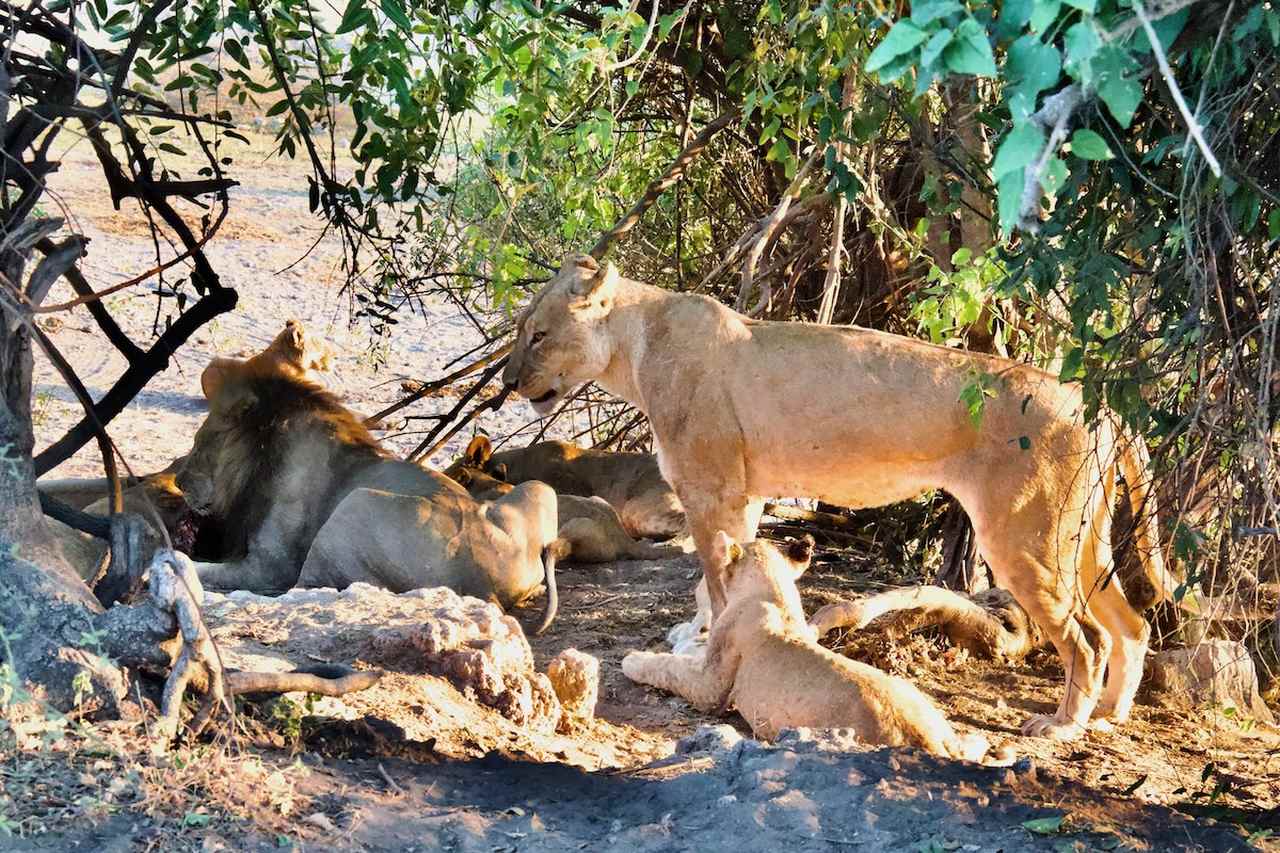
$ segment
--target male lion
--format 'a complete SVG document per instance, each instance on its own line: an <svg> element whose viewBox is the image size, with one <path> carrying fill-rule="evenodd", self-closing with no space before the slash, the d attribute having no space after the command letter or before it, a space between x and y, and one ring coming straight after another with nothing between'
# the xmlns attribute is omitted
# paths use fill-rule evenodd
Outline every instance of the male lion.
<svg viewBox="0 0 1280 853"><path fill-rule="evenodd" d="M712 543L711 561L718 567L728 596L727 606L715 621L704 656L632 652L622 660L623 673L633 680L677 693L705 712L734 705L758 737L771 740L786 727L853 728L860 739L872 744L920 747L939 755L976 761L986 754L990 745L982 736L959 737L933 702L909 682L819 646L806 623L795 581L809 566L813 540L788 543L785 554L767 541L755 541L740 545L719 531Z"/></svg>
<svg viewBox="0 0 1280 853"><path fill-rule="evenodd" d="M678 557L685 553L683 549L669 545L658 545L633 539L624 529L617 512L610 504L600 497L583 497L556 492L555 496L560 538L569 544L567 558L586 563L601 563L624 559L651 560ZM476 437L468 448L467 456L450 466L445 473L467 489L472 496L482 500L494 500L512 492L514 486L466 463L472 456L472 449L482 437Z"/></svg>
<svg viewBox="0 0 1280 853"><path fill-rule="evenodd" d="M177 471L177 483L194 511L222 523L225 537L221 547L230 562L196 564L202 583L214 588L281 590L296 586L347 586L360 580L399 592L427 586L443 586L509 607L533 596L545 578L549 602L540 631L549 625L555 612L554 562L565 550L558 540L554 494L544 483L523 484L495 502L478 502L448 477L390 457L356 418L319 386L280 372L271 365L240 365L225 373L210 401L210 414L197 433L193 448Z"/></svg>
<svg viewBox="0 0 1280 853"><path fill-rule="evenodd" d="M664 480L654 454L586 449L565 441L544 441L526 447L494 452L487 436L476 436L469 445L464 458L446 470L446 474L460 465L480 470L512 484L536 480L547 483L561 495L602 498L616 510L627 533L636 538L666 539L679 535L685 528L684 514L673 488Z"/></svg>
<svg viewBox="0 0 1280 853"><path fill-rule="evenodd" d="M743 541L753 539L765 497L813 497L847 507L875 507L911 498L930 488L944 488L960 501L972 521L980 551L995 575L1050 637L1064 662L1067 689L1055 714L1030 718L1025 733L1067 739L1079 736L1095 712L1120 722L1129 714L1142 669L1150 629L1110 578L1110 510L1116 475L1123 472L1136 517L1146 504L1145 449L1138 442L1122 442L1112 416L1104 412L1092 429L1084 424L1081 391L1034 367L865 329L750 320L706 296L673 293L621 277L612 264L602 268L590 257L571 257L525 310L503 379L545 414L578 384L592 380L630 402L650 417L662 473L679 494L702 562L714 614L724 610L726 598L719 567L710 559L717 530ZM1158 596L1170 592L1151 513L1143 514L1136 543ZM960 395L979 382L984 406L976 424Z"/></svg>

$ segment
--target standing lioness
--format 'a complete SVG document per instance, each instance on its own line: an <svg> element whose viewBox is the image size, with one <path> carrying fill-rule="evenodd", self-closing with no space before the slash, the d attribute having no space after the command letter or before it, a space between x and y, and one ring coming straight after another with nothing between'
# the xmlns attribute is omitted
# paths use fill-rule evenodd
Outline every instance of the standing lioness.
<svg viewBox="0 0 1280 853"><path fill-rule="evenodd" d="M981 552L996 576L1052 639L1066 668L1066 692L1055 714L1030 718L1024 732L1066 739L1079 735L1094 713L1119 721L1127 718L1141 674L1150 629L1108 575L1110 510L1117 468L1124 474L1136 516L1146 503L1145 451L1138 443L1121 443L1112 418L1104 413L1092 430L1085 425L1080 391L1033 367L869 330L750 320L707 297L669 292L618 276L615 266L576 256L537 294L523 316L503 379L545 414L578 384L592 380L640 408L651 420L661 468L686 510L716 614L725 607L725 594L711 546L718 529L739 541L753 540L765 497L814 497L845 506L874 508L913 497L930 488L944 488L960 501L972 521ZM1167 595L1169 584L1159 556L1152 513L1143 513L1136 544L1158 595ZM962 390L979 381L989 390L978 426L960 399Z"/></svg>

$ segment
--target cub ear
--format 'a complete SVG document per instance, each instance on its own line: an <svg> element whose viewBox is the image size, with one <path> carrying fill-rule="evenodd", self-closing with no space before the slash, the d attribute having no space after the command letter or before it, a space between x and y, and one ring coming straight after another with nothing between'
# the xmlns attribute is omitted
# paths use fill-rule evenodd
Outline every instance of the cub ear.
<svg viewBox="0 0 1280 853"><path fill-rule="evenodd" d="M805 534L802 538L790 540L786 543L785 554L788 559L797 569L797 577L809 567L815 545L815 540L811 535Z"/></svg>
<svg viewBox="0 0 1280 853"><path fill-rule="evenodd" d="M608 263L602 268L579 265L575 272L570 288L571 294L583 302L596 303L603 307L609 307L616 292L620 275L614 263Z"/></svg>
<svg viewBox="0 0 1280 853"><path fill-rule="evenodd" d="M717 532L712 542L711 555L711 562L722 570L741 559L744 553L741 545L733 540L724 530Z"/></svg>
<svg viewBox="0 0 1280 853"><path fill-rule="evenodd" d="M474 466L482 469L492 455L492 448L490 440L487 436L480 434L472 438L467 447L464 455L467 461Z"/></svg>
<svg viewBox="0 0 1280 853"><path fill-rule="evenodd" d="M508 471L505 463L498 463L491 466L487 473L497 480L504 482L508 482L507 477Z"/></svg>

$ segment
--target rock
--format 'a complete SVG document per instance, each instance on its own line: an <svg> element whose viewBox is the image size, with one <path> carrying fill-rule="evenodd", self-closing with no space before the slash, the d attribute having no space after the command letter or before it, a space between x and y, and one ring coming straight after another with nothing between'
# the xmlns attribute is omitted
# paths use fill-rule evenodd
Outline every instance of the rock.
<svg viewBox="0 0 1280 853"><path fill-rule="evenodd" d="M676 748L677 754L688 754L698 752L717 753L731 751L744 738L732 726L725 724L710 726L701 726L693 734L680 739Z"/></svg>
<svg viewBox="0 0 1280 853"><path fill-rule="evenodd" d="M1238 715L1248 716L1265 723L1274 723L1274 717L1259 695L1256 671L1246 648L1238 642L1226 640L1206 640L1193 647L1163 651L1152 656L1147 667L1148 684L1153 697L1164 706L1189 708L1208 705L1223 709L1232 707Z"/></svg>
<svg viewBox="0 0 1280 853"><path fill-rule="evenodd" d="M534 669L533 654L518 622L493 604L439 587L397 594L360 582L341 591L330 589L296 589L274 598L243 592L209 596L206 614L213 636L238 668L289 670L312 659L352 662L359 659L394 671L442 676L468 699L492 709L520 727L546 733L553 732L562 714L551 680Z"/></svg>
<svg viewBox="0 0 1280 853"><path fill-rule="evenodd" d="M590 655L571 648L562 651L548 666L547 675L561 708L559 731L566 732L587 725L594 719L599 687L599 661Z"/></svg>

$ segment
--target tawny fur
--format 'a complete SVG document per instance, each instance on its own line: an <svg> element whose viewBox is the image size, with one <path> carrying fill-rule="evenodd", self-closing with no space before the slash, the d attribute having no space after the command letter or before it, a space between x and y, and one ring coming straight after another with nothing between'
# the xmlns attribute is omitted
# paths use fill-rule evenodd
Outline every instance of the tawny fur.
<svg viewBox="0 0 1280 853"><path fill-rule="evenodd" d="M214 357L201 374L202 391L206 399L212 399L225 379L235 374L237 369L246 366L253 371L273 370L281 374L312 382L319 382L319 374L330 369L332 358L332 348L328 343L308 335L302 323L292 319L287 321L284 328L263 351L245 359L221 356Z"/></svg>
<svg viewBox="0 0 1280 853"><path fill-rule="evenodd" d="M623 527L616 510L601 497L582 497L556 492L555 498L560 538L569 543L568 559L585 563L601 563L624 559L663 559L683 555L683 549L667 545L658 545L633 539ZM467 464L478 441L473 440L466 457L448 468L446 473L466 488L478 500L494 500L512 492L514 486Z"/></svg>
<svg viewBox="0 0 1280 853"><path fill-rule="evenodd" d="M766 497L811 497L850 507L884 506L941 487L959 499L973 524L979 548L1001 587L1008 589L1053 643L1064 663L1066 687L1057 712L1028 720L1025 732L1065 739L1079 736L1095 713L1119 721L1128 717L1141 674L1150 629L1109 577L1111 506L1117 472L1130 484L1129 499L1141 517L1136 544L1153 585L1167 596L1173 587L1158 554L1158 539L1147 501L1145 447L1122 439L1114 417L1104 410L1092 429L1085 424L1081 391L1029 366L860 328L753 321L705 296L672 293L628 279L588 257L570 258L524 312L503 379L545 414L582 382L593 381L643 410L652 425L661 472L678 494L702 561L714 613L724 610L726 597L719 571L708 559L716 532L723 529L740 542L753 539ZM962 392L980 380L988 391L979 424L961 400Z"/></svg>
<svg viewBox="0 0 1280 853"><path fill-rule="evenodd" d="M726 584L727 604L712 628L705 656L632 652L623 659L623 672L633 680L676 693L706 712L732 705L743 715L757 737L773 740L784 727L852 728L859 738L870 744L919 747L942 756L979 761L990 747L982 736L960 737L933 702L909 682L820 647L805 624L795 580L808 567L810 543L792 543L787 556L766 541L756 541L740 546L721 532L713 543L713 557Z"/></svg>
<svg viewBox="0 0 1280 853"><path fill-rule="evenodd" d="M544 441L525 447L494 452L487 437L477 436L469 446L465 456L444 472L449 475L460 466L478 469L512 484L535 480L547 483L560 495L603 498L617 511L623 527L630 536L638 538L665 539L682 534L685 528L685 517L675 492L663 478L654 454L586 449L565 441Z"/></svg>
<svg viewBox="0 0 1280 853"><path fill-rule="evenodd" d="M542 483L523 484L494 502L475 501L461 486L443 475L390 457L355 416L322 389L268 363L246 363L226 368L210 402L210 414L197 433L193 447L178 471L177 481L192 509L221 523L228 534L223 546L229 562L196 564L204 585L224 589L280 590L298 586L344 587L362 581L398 592L429 586L444 586L509 608L535 595L545 579L549 593L544 629L554 614L554 561L564 550L558 540L554 493Z"/></svg>

